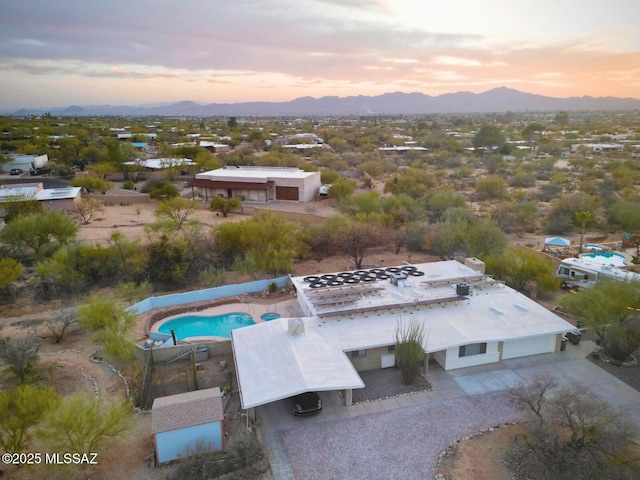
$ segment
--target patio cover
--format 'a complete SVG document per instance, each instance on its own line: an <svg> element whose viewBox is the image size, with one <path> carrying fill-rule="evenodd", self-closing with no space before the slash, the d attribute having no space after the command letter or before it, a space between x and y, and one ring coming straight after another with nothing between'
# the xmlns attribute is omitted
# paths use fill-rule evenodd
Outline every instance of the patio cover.
<svg viewBox="0 0 640 480"><path fill-rule="evenodd" d="M559 237L547 237L545 241L545 246L569 247L570 245L570 241L566 239Z"/></svg>
<svg viewBox="0 0 640 480"><path fill-rule="evenodd" d="M308 327L303 335L293 336L288 333L288 319L278 319L232 331L232 343L242 407L246 409L269 403L309 391L327 391L347 389L363 388L364 384L346 354L337 346Z"/></svg>

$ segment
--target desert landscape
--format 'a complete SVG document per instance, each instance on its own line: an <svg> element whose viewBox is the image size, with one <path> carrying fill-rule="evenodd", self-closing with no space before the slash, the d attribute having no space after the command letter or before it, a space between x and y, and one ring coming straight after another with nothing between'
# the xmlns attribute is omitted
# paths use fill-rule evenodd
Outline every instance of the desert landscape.
<svg viewBox="0 0 640 480"><path fill-rule="evenodd" d="M124 372L126 378L133 378L136 372L127 372L127 365L110 366L95 360L96 349L89 335L78 328L71 328L61 345L46 340L41 348L42 367L49 372L48 382L55 385L61 394L84 391L104 399L120 395L136 385L127 385L114 369ZM509 479L501 460L501 452L519 431L518 426L504 428L462 441L458 447L450 451L442 458L441 474L460 480L473 480L480 478ZM155 202L136 205L109 205L88 224L81 227L78 237L88 242L106 244L114 231L118 230L128 238L145 241L145 224L155 221ZM146 480L169 478L172 468L149 469L147 463L153 447L150 432L150 414L141 411L128 434L127 444L135 447L120 447L110 450L109 455L118 459L118 477ZM15 304L0 306L0 314L4 319L3 335L11 337L25 335L63 308L74 308L57 299L44 305L35 303L20 297ZM374 250L365 257L366 265L387 266L435 261L440 259L427 254L402 252L398 254L382 250ZM316 260L312 257L295 263L293 275L303 275L344 270L350 267L350 260L339 255ZM299 204L285 203L285 215L309 218L332 215L334 208L327 202L314 202L313 206ZM241 214L232 214L227 218L207 210L197 210L193 216L207 229L226 221L240 221L248 217ZM544 236L528 234L522 237L514 237L512 241L539 249L544 241ZM228 281L238 282L249 281L249 277L232 275ZM269 302L263 298L246 296L245 302ZM29 478L30 473L16 470L16 478ZM105 473L98 468L91 474L100 479ZM283 205L268 205L272 209L278 209ZM83 302L81 297L75 303ZM572 238L573 243L579 238ZM108 458L105 463L112 463Z"/></svg>

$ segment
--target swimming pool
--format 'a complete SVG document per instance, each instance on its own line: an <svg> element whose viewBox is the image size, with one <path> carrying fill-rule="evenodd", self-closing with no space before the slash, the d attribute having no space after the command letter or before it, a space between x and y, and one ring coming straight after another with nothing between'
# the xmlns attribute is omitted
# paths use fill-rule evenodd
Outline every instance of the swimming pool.
<svg viewBox="0 0 640 480"><path fill-rule="evenodd" d="M237 328L240 328L256 324L250 314L236 312L213 316L186 315L174 318L163 323L157 328L160 333L170 334L173 329L178 340L183 340L190 337L211 336L227 338L231 338L231 331Z"/></svg>
<svg viewBox="0 0 640 480"><path fill-rule="evenodd" d="M281 316L279 313L273 312L268 312L263 314L262 314L260 318L265 321L269 321L281 318Z"/></svg>
<svg viewBox="0 0 640 480"><path fill-rule="evenodd" d="M606 252L608 253L590 253L579 255L582 260L603 265L612 265L620 267L628 265L624 255L617 253Z"/></svg>

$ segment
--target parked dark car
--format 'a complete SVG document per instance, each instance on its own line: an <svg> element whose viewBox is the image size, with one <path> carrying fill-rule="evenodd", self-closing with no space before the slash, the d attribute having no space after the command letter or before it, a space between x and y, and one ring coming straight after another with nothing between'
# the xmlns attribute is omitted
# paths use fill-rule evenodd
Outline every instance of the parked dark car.
<svg viewBox="0 0 640 480"><path fill-rule="evenodd" d="M322 402L319 396L316 392L307 392L295 396L291 398L292 402L293 414L296 416L308 416L320 413L322 409Z"/></svg>
<svg viewBox="0 0 640 480"><path fill-rule="evenodd" d="M10 170L10 175L19 175L23 173L23 170L19 168L15 168Z"/></svg>

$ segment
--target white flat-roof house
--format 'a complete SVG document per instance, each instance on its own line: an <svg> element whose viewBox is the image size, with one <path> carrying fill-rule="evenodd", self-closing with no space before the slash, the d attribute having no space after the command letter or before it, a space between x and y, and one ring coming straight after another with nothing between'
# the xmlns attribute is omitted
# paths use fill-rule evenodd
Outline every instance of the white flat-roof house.
<svg viewBox="0 0 640 480"><path fill-rule="evenodd" d="M344 390L344 403L351 404L351 390L365 386L357 371L395 366L395 334L398 323L404 324L414 319L423 324L427 333L423 346L427 354L426 370L430 359L446 370L497 362L506 359L559 351L562 335L576 328L529 298L484 274L483 262L469 258L465 263L448 261L290 278L305 317L293 319L279 319L232 331L232 343L242 405L247 409L309 391Z"/></svg>
<svg viewBox="0 0 640 480"><path fill-rule="evenodd" d="M624 144L606 143L588 143L584 144L571 144L571 153L576 153L579 147L584 147L589 150L593 153L620 152L624 151Z"/></svg>
<svg viewBox="0 0 640 480"><path fill-rule="evenodd" d="M190 182L190 186L197 189L198 195L207 202L215 196L222 196L226 198L236 197L245 202L267 203L276 200L286 200L306 202L313 200L318 193L321 185L321 172L307 172L297 168L277 167L228 166L223 168L197 174L194 180Z"/></svg>
<svg viewBox="0 0 640 480"><path fill-rule="evenodd" d="M381 156L386 155L399 155L406 154L410 152L420 152L425 153L430 152L428 148L416 146L408 145L402 146L380 147L374 150L374 154Z"/></svg>

